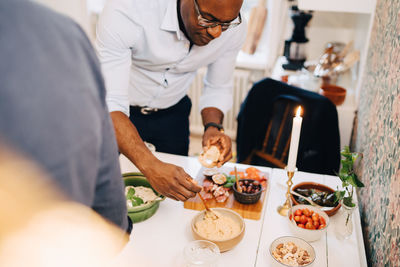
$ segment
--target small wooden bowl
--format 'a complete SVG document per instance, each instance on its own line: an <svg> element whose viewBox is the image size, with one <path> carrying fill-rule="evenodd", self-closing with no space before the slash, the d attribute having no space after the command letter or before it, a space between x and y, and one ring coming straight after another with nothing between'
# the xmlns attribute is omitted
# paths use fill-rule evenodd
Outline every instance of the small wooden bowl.
<svg viewBox="0 0 400 267"><path fill-rule="evenodd" d="M336 191L331 188L322 184L317 183L313 182L303 182L298 184L297 184L292 187L292 190L295 191L295 189L299 188L306 189L314 189L331 193L335 192ZM338 205L329 210L327 210L325 211L328 216L332 216L340 209L341 205L340 202ZM291 193L291 199L295 206L296 205L300 205L302 203L297 202L293 195Z"/></svg>
<svg viewBox="0 0 400 267"><path fill-rule="evenodd" d="M236 187L236 182L232 187L234 193L234 197L239 203L246 204L253 204L259 201L260 198L263 190L261 184L258 185L259 192L250 194L248 193L238 192L237 188ZM240 181L244 181L255 182L255 180L253 179L240 179Z"/></svg>
<svg viewBox="0 0 400 267"><path fill-rule="evenodd" d="M330 84L326 84L321 86L320 94L321 94L331 100L331 102L337 106L341 105L344 101L346 96L346 89L343 88L336 85Z"/></svg>

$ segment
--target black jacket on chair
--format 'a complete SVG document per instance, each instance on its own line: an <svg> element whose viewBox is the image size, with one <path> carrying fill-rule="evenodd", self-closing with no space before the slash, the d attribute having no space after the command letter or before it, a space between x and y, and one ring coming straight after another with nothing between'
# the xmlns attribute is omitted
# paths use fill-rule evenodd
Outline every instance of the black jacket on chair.
<svg viewBox="0 0 400 267"><path fill-rule="evenodd" d="M278 99L287 98L299 102L303 109L303 117L297 161L297 167L299 171L303 171L323 174L336 175L339 169L340 161L340 139L336 106L328 99L316 93L308 91L268 78L255 83L249 92L241 107L238 117L237 141L237 154L238 162L242 162L246 160L254 149L261 149L265 138L268 124L276 115L273 111L274 104ZM250 163L255 165L274 166L261 160L252 160ZM287 128L285 135L290 137L291 125ZM287 154L285 161L287 163Z"/></svg>

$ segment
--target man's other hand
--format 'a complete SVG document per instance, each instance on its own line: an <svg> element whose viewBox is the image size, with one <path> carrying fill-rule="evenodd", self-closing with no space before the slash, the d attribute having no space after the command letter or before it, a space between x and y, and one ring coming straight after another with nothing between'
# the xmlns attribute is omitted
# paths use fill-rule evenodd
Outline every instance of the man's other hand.
<svg viewBox="0 0 400 267"><path fill-rule="evenodd" d="M212 146L216 146L219 150L220 152L220 156L217 163L217 167L221 167L221 166L232 158L232 143L230 137L225 134L224 133L219 131L218 129L213 127L209 127L205 132L203 136L203 150L206 151Z"/></svg>

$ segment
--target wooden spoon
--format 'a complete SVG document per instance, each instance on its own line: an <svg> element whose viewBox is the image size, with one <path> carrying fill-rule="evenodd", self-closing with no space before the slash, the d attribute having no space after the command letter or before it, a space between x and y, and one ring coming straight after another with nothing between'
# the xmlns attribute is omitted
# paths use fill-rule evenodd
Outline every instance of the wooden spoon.
<svg viewBox="0 0 400 267"><path fill-rule="evenodd" d="M202 194L198 193L199 196L202 201L204 206L205 206L206 212L209 212L213 214L216 219L220 218L219 217L215 212L211 210L204 199L201 195Z"/></svg>
<svg viewBox="0 0 400 267"><path fill-rule="evenodd" d="M236 183L236 187L238 192L241 193L242 193L242 189L240 185L239 184L239 180L237 174L237 169L235 165L234 170L235 177Z"/></svg>

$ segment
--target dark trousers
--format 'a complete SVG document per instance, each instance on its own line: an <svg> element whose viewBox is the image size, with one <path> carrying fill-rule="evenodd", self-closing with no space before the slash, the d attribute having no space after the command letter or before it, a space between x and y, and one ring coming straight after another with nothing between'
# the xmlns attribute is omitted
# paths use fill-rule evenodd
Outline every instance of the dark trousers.
<svg viewBox="0 0 400 267"><path fill-rule="evenodd" d="M185 95L178 103L171 107L148 114L142 114L140 108L131 106L130 109L130 121L134 124L143 140L156 146L156 151L188 156L189 146L189 117L192 104L189 97Z"/></svg>

